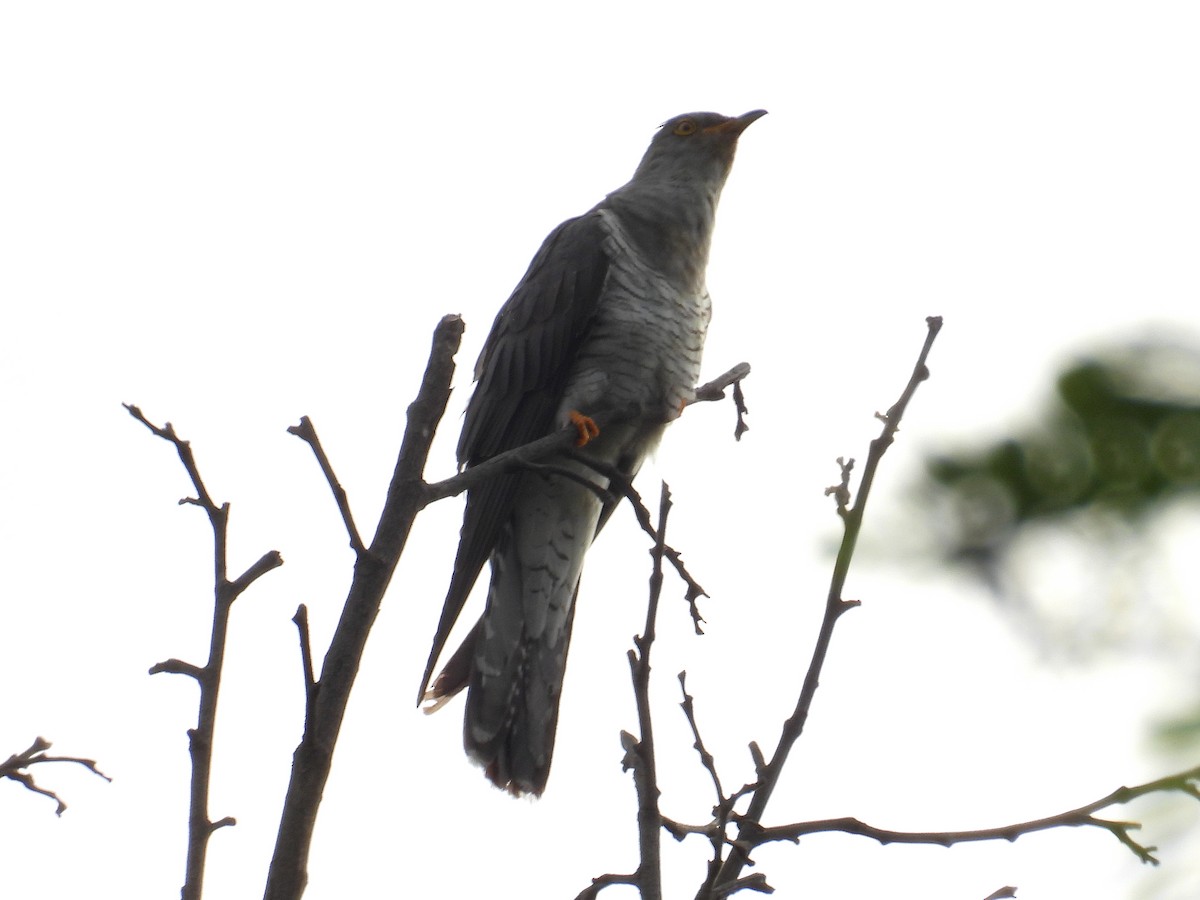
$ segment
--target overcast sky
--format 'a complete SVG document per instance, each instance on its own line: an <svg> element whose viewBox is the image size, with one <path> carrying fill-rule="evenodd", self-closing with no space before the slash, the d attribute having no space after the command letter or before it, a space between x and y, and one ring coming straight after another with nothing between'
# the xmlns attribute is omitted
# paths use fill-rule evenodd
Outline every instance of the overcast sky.
<svg viewBox="0 0 1200 900"><path fill-rule="evenodd" d="M454 395L430 462L430 478L449 475L471 368L492 319L546 233L628 179L658 123L685 110L770 111L745 134L722 203L708 276L716 310L705 359L709 376L747 359L751 433L735 445L728 405L694 407L672 430L640 487L651 498L665 476L677 497L671 535L708 591L709 636L697 640L670 584L656 653L658 740L667 815L702 823L712 802L677 703L675 673L684 667L727 785L750 780L749 740L771 747L794 698L820 615L837 521L823 493L839 455L864 456L877 411L896 399L933 313L946 317L925 384L887 461L848 593L865 605L842 620L814 711L768 816L773 823L846 814L895 829L980 827L1054 813L1168 771L1144 746L1145 717L1169 708L1169 670L1140 662L1087 671L1044 667L970 584L892 566L887 550L916 525L895 499L925 450L1011 427L1044 397L1053 367L1097 341L1126 339L1154 326L1186 339L1200 330L1200 9L1188 2L837 3L514 3L9 3L0 8L0 388L4 403L0 756L45 735L61 753L96 757L112 785L67 768L35 770L71 804L60 820L47 800L0 783L0 893L13 897L174 897L182 881L187 793L186 729L196 722L193 684L145 670L168 656L204 662L212 560L204 515L174 502L191 490L172 450L125 415L126 401L190 439L213 497L231 503L231 571L274 548L286 559L234 607L210 812L239 819L211 842L209 897L259 897L304 703L292 612L305 601L322 654L349 581L352 553L309 449L284 429L311 415L366 534L372 531L436 321L452 311L468 322ZM456 548L461 505L449 500L421 515L371 638L319 821L307 898L490 895L571 898L597 874L635 868L634 792L620 765L619 731L636 727L624 654L643 618L648 544L621 512L588 557L549 791L540 802L516 802L490 788L460 753L461 702L428 719L411 707ZM1128 898L1147 871L1107 833L1058 832L995 846L881 849L862 839L826 835L755 854L779 896L975 900L1008 883L1023 898ZM663 844L673 896L690 896L702 875L707 843ZM1189 855L1148 824L1169 868Z"/></svg>

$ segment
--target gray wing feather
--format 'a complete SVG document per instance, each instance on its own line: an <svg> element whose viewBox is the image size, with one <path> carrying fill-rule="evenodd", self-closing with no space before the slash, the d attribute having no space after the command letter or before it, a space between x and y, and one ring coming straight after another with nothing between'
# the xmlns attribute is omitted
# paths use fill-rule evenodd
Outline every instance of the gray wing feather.
<svg viewBox="0 0 1200 900"><path fill-rule="evenodd" d="M477 385L468 404L457 452L460 466L468 467L548 434L556 427L554 417L572 360L584 340L610 265L603 249L603 235L597 210L562 223L547 237L518 285L498 314L475 369ZM453 575L419 693L422 697L451 630L483 566L495 548L512 506L520 474L498 475L469 492ZM445 697L466 685L457 678L462 668L451 663L434 690ZM465 645L453 658L469 657L470 649Z"/></svg>

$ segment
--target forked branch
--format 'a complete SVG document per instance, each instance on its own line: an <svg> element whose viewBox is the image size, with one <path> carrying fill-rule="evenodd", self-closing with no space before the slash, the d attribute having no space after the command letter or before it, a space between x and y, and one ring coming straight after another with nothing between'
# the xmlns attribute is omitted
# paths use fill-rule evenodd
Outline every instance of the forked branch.
<svg viewBox="0 0 1200 900"><path fill-rule="evenodd" d="M284 563L280 554L273 550L264 554L239 576L231 580L227 576L227 543L229 504L217 505L207 490L188 441L181 439L169 422L160 427L149 421L137 406L124 404L129 413L154 434L173 445L195 489L195 496L181 499L179 504L198 506L206 512L213 533L214 561L214 614L207 662L201 666L173 658L153 665L148 672L186 675L194 679L200 688L199 710L196 728L188 730L191 773L187 860L182 900L199 900L202 894L205 864L209 838L218 829L236 824L236 819L227 816L215 821L209 817L208 806L216 716L230 612L234 601L261 576Z"/></svg>
<svg viewBox="0 0 1200 900"><path fill-rule="evenodd" d="M882 843L934 844L948 847L958 843L999 840L1012 841L1023 835L1059 827L1093 827L1108 831L1145 863L1157 865L1160 861L1153 855L1157 847L1143 845L1132 837L1131 832L1140 828L1140 823L1099 818L1096 813L1111 806L1125 804L1139 797L1154 793L1183 793L1200 801L1200 766L1179 773L1132 787L1120 787L1107 795L1078 808L1042 818L986 829L932 832L908 832L879 828L850 817L811 821L758 829L749 843L755 846L774 841L785 840L796 842L804 835L825 832L839 832L867 837Z"/></svg>
<svg viewBox="0 0 1200 900"><path fill-rule="evenodd" d="M51 763L72 763L80 765L106 781L112 782L110 778L98 769L95 760L68 756L50 756L45 752L52 746L50 742L39 736L25 751L11 755L8 759L0 763L0 779L9 779L22 785L31 792L45 796L56 802L56 815L61 816L67 808L67 804L53 791L38 785L33 775L28 769L35 765Z"/></svg>
<svg viewBox="0 0 1200 900"><path fill-rule="evenodd" d="M927 358L942 324L941 317L928 317L927 334L908 382L897 401L881 419L885 423L882 432L871 444L853 506L849 506L848 485L851 462L842 464L843 485L847 485L837 501L844 525L844 531L827 596L825 613L808 669L794 711L784 724L775 750L769 762L759 765L758 780L746 811L738 820L738 836L714 881L702 887L699 896L704 899L722 895L739 878L742 868L750 861L746 847L753 846L753 840L792 747L803 731L837 621L843 613L857 605L857 601L843 599L843 590L861 527L866 504L877 469L884 454L893 441L903 415L919 384L928 378Z"/></svg>

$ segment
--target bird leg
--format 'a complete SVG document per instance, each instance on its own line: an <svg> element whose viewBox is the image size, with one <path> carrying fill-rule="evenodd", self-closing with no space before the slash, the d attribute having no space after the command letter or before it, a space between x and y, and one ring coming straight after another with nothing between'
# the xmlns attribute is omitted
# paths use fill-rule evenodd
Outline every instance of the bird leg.
<svg viewBox="0 0 1200 900"><path fill-rule="evenodd" d="M600 435L600 430L595 421L586 415L576 410L570 410L568 414L569 420L576 428L578 432L578 437L575 443L576 447L582 447Z"/></svg>

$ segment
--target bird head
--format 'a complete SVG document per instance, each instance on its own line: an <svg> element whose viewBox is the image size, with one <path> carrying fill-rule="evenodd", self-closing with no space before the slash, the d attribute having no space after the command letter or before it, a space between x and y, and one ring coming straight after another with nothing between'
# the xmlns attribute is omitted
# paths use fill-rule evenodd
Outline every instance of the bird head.
<svg viewBox="0 0 1200 900"><path fill-rule="evenodd" d="M749 125L766 114L766 110L755 110L736 117L729 117L710 112L687 113L674 117L663 124L653 139L634 175L634 181L662 181L678 183L706 183L720 190L732 166L738 138Z"/></svg>

